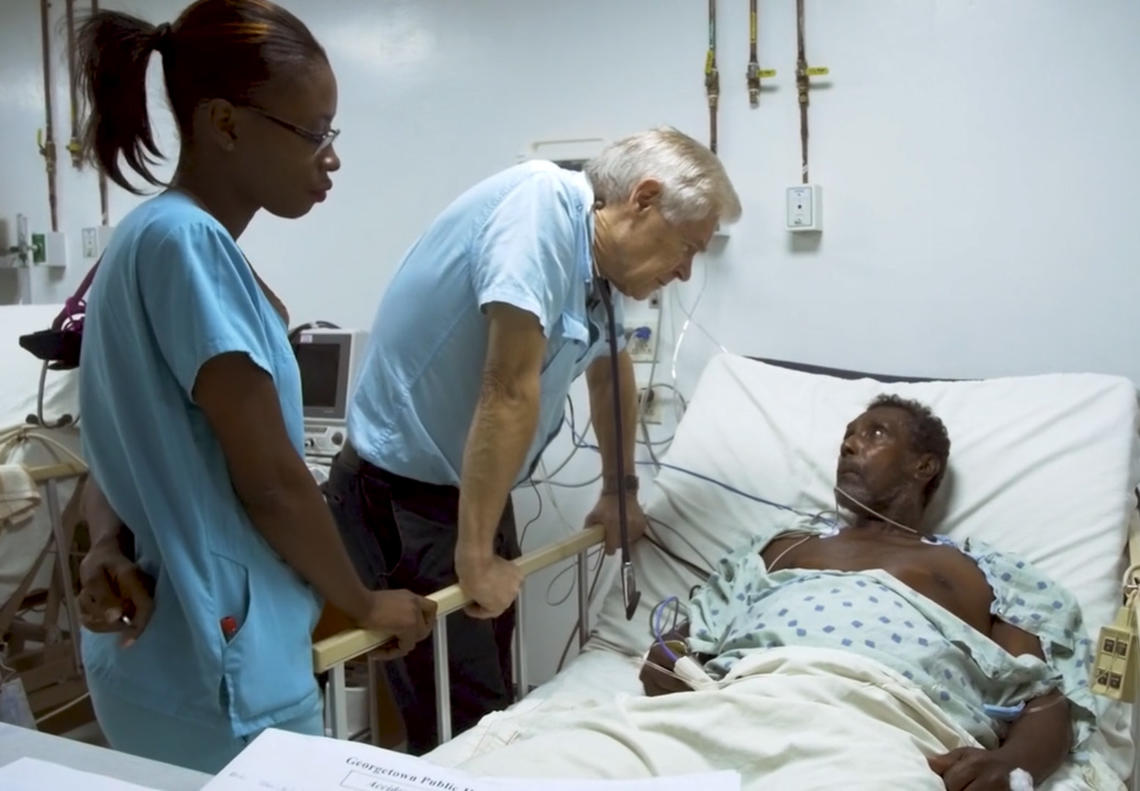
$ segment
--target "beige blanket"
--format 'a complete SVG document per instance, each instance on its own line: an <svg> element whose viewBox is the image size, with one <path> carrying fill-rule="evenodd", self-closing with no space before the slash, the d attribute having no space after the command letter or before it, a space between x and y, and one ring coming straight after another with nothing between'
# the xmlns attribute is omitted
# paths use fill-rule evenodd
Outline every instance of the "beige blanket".
<svg viewBox="0 0 1140 791"><path fill-rule="evenodd" d="M727 684L716 690L655 697L623 696L599 702L556 697L485 718L465 755L444 749L428 757L482 775L560 778L640 778L728 768L741 772L744 789L904 789L943 791L942 780L929 770L926 758L962 746L978 746L971 736L944 715L921 690L901 676L871 660L849 653L823 649L785 648L762 652L737 664ZM1068 763L1045 784L1045 789L1124 789L1120 782L1098 757L1085 764Z"/></svg>

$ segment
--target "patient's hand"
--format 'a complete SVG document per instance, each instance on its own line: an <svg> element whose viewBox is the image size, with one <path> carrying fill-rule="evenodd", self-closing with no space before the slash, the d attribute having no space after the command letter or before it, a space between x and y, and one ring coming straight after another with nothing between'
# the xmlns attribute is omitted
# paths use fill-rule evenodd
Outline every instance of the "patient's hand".
<svg viewBox="0 0 1140 791"><path fill-rule="evenodd" d="M644 663L639 678L647 696L653 696L692 691L689 685L672 673L674 661L659 642L654 642ZM673 654L678 657L685 655L689 652L684 648L684 627L664 636Z"/></svg>
<svg viewBox="0 0 1140 791"><path fill-rule="evenodd" d="M947 791L1007 791L1010 787L1010 775L1017 766L1002 753L1001 749L988 750L977 748L959 748L946 754L927 759L931 769L942 777Z"/></svg>
<svg viewBox="0 0 1140 791"><path fill-rule="evenodd" d="M93 632L119 632L123 634L123 645L128 646L136 640L145 628L153 612L154 579L122 553L114 541L94 544L80 563L79 574L81 588L78 598L82 625Z"/></svg>

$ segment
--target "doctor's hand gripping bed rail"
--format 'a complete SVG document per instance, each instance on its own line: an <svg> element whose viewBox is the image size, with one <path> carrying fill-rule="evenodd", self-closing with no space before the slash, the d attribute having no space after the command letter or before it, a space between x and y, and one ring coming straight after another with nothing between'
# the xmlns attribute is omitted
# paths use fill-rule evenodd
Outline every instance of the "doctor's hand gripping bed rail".
<svg viewBox="0 0 1140 791"><path fill-rule="evenodd" d="M345 663L381 647L393 636L389 632L352 629L321 640L313 645L314 672L330 674L327 698L333 737L341 739L349 739ZM514 561L526 577L563 560L576 556L579 646L584 646L589 637L587 575L587 551L603 541L603 528L591 527L569 538L525 555ZM473 600L456 583L427 596L437 604L437 621L432 633L434 655L438 732L442 741L451 740L452 734L447 638L444 617L463 608ZM524 646L523 598L521 592L516 602L517 611L514 641L514 676L519 699L528 688Z"/></svg>

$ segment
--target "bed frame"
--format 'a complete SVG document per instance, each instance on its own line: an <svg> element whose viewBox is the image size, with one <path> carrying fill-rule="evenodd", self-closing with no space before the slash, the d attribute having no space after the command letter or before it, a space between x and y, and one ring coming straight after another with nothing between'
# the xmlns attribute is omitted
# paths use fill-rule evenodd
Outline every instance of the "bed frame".
<svg viewBox="0 0 1140 791"><path fill-rule="evenodd" d="M391 639L392 634L355 629L344 632L315 643L313 647L314 670L319 674L329 673L329 683L327 699L333 737L343 739L350 737L347 719L347 702L345 663L373 651ZM592 527L571 538L525 555L514 561L526 576L573 556L577 556L578 626L580 648L589 638L588 604L586 592L587 551L602 541L602 528ZM450 709L449 673L447 659L447 637L442 618L460 610L472 601L457 585L450 585L428 596L437 603L439 623L433 631L438 734L443 742L453 737ZM884 383L946 381L955 380L885 375L778 360L752 357L761 362L803 372L849 379L871 378ZM517 699L521 699L528 690L525 661L524 622L521 593L516 603L518 610L513 651ZM1131 565L1140 566L1140 508L1131 520L1128 548Z"/></svg>
<svg viewBox="0 0 1140 791"><path fill-rule="evenodd" d="M313 644L313 660L315 673L329 673L327 701L333 736L340 739L349 739L345 663L373 651L391 639L391 633L355 629L346 631ZM514 561L525 577L571 557L576 557L579 647L584 646L590 635L587 590L587 553L590 548L601 543L604 537L602 527L591 527L570 538L522 556ZM444 618L473 602L456 583L427 596L437 604L437 623L432 633L433 637L438 732L442 741L449 741L453 736L451 718L447 637ZM528 689L525 656L523 600L521 592L516 601L516 625L513 650L514 671L517 698L521 699Z"/></svg>

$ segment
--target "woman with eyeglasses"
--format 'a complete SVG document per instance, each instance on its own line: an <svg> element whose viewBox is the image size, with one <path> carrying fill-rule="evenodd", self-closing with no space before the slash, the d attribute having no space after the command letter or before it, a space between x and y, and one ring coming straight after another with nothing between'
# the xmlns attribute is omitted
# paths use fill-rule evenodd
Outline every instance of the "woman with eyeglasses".
<svg viewBox="0 0 1140 791"><path fill-rule="evenodd" d="M268 0L198 0L172 24L153 25L122 13L98 11L80 28L80 64L89 109L85 141L92 158L114 182L135 193L119 159L147 183L162 185L149 166L158 155L146 105L146 72L151 55L157 53L181 143L173 180L122 219L105 252L88 301L80 374L84 451L93 476L83 500L93 546L82 565L85 667L95 713L112 748L214 773L266 726L323 734L322 704L311 666L311 636L323 598L363 627L397 632L391 654L403 654L430 633L435 604L404 590L371 592L361 584L302 455L303 423L299 373L288 339L286 309L243 256L237 240L258 211L298 219L326 196L340 163L333 148L337 85L325 52L302 22Z"/></svg>

